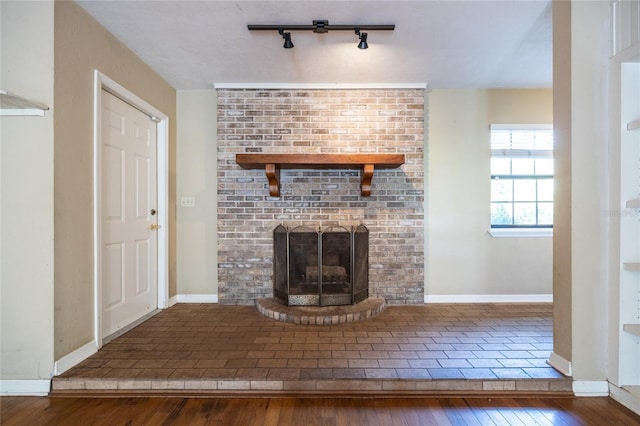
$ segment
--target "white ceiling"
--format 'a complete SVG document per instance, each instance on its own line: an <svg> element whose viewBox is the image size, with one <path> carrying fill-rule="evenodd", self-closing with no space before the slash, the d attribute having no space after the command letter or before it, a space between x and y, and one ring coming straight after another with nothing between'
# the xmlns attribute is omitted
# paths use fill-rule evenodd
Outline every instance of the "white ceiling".
<svg viewBox="0 0 640 426"><path fill-rule="evenodd" d="M81 6L178 90L210 88L220 83L259 84L279 83L398 84L426 83L433 88L549 88L552 84L551 0L503 0L499 1L467 0L360 1L278 0L247 1L191 0L77 0ZM283 49L281 36L275 31L248 31L247 24L288 24L311 25L313 20L327 19L330 24L396 24L395 31L368 31L369 50L356 49L357 37L351 31L334 31L327 34L316 34L310 31L291 31L295 49Z"/></svg>

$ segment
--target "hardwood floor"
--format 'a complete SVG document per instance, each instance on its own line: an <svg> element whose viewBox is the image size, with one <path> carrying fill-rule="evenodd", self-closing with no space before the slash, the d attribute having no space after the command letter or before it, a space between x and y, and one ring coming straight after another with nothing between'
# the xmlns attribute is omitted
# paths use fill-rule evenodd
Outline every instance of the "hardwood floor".
<svg viewBox="0 0 640 426"><path fill-rule="evenodd" d="M228 398L134 397L98 398L44 397L2 397L1 402L0 421L2 425L188 425L397 425L623 425L640 425L640 417L608 397L580 398L567 397L519 398L397 398Z"/></svg>

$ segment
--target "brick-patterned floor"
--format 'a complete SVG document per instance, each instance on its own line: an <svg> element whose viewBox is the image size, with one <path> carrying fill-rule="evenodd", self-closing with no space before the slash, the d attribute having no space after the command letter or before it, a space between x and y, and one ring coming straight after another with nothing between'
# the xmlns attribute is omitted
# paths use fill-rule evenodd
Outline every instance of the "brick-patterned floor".
<svg viewBox="0 0 640 426"><path fill-rule="evenodd" d="M571 382L545 363L552 349L552 304L478 304L389 306L379 315L364 321L328 326L298 325L276 321L263 316L252 306L227 306L215 304L179 304L163 311L127 333L103 346L100 351L77 366L54 379L53 390L66 391L80 390L209 389L217 390L308 391L367 389L372 391L397 390L409 391L435 389L465 390L570 391Z"/></svg>

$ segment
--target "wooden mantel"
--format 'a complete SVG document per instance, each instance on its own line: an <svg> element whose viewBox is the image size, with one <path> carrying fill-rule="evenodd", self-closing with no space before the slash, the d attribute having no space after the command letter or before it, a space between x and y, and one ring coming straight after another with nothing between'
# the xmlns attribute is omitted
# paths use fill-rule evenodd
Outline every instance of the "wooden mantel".
<svg viewBox="0 0 640 426"><path fill-rule="evenodd" d="M404 164L405 158L404 154L236 154L236 163L246 169L264 169L269 183L269 191L271 196L280 196L279 170L283 168L294 169L362 169L361 184L361 196L370 196L371 190L371 183L375 168L396 168Z"/></svg>

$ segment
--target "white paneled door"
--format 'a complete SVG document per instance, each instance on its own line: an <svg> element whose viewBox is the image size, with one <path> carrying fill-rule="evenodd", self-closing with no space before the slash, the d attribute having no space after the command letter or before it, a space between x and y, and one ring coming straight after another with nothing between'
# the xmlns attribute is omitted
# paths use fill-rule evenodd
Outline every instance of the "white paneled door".
<svg viewBox="0 0 640 426"><path fill-rule="evenodd" d="M156 124L149 116L107 92L103 90L101 113L101 234L101 269L102 337L108 337L157 309L157 250L158 236L157 193Z"/></svg>

